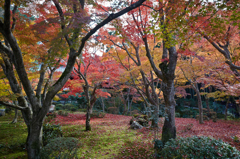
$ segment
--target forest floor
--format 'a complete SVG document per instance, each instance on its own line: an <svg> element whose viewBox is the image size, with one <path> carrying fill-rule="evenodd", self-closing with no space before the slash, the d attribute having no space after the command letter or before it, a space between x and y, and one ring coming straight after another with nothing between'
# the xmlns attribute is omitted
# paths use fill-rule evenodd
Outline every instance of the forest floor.
<svg viewBox="0 0 240 159"><path fill-rule="evenodd" d="M81 148L78 150L79 158L95 159L108 158L145 158L149 159L153 157L154 152L153 147L153 139L156 138L161 139L161 129L157 130L157 131L150 128L144 128L140 130L133 130L129 129L129 122L132 116L127 116L108 114L103 118L92 118L91 121L92 131L88 132L84 131L85 127L85 115L81 113L79 114L70 114L66 117L57 115L58 116L49 123L62 125L63 135L65 137L75 137L79 139L82 144ZM199 124L196 119L182 118L176 118L177 136L180 137L186 137L195 135L198 136L208 136L223 140L234 146L240 151L240 142L233 141L233 137L238 137L240 140L240 121L231 120L231 121L218 120L217 122L207 121L203 124ZM27 135L27 131L26 126L20 118L17 124L10 124L13 117L13 115L0 117L0 158L27 158L25 148L24 148ZM159 124L160 128L163 126L163 120L161 120Z"/></svg>

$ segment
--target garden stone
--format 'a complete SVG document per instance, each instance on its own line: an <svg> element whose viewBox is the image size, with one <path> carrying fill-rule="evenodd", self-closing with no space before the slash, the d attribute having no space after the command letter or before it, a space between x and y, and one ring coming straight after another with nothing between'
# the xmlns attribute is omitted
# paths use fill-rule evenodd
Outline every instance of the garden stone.
<svg viewBox="0 0 240 159"><path fill-rule="evenodd" d="M130 127L132 129L142 129L144 127L138 123L139 122L133 121Z"/></svg>
<svg viewBox="0 0 240 159"><path fill-rule="evenodd" d="M0 116L4 116L5 114L5 109L0 109Z"/></svg>

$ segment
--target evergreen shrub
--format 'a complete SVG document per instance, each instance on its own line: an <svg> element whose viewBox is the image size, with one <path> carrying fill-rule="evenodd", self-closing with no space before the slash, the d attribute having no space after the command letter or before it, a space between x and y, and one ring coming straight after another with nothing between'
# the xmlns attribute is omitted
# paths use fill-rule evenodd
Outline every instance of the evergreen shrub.
<svg viewBox="0 0 240 159"><path fill-rule="evenodd" d="M212 158L210 159L217 158L221 158L225 159L228 158L235 159L239 159L240 153L235 147L233 147L227 143L226 143L221 140L217 140L213 138L201 136L194 136L192 137L172 139L169 141L163 146L159 141L161 140L156 140L155 143L155 148L157 151L157 158L169 159L170 158L186 158L197 159Z"/></svg>
<svg viewBox="0 0 240 159"><path fill-rule="evenodd" d="M78 158L77 155L77 150L81 145L81 144L78 139L71 137L60 137L58 138L53 139L41 150L40 154L41 158L46 159L53 159L51 158L58 159L65 159Z"/></svg>
<svg viewBox="0 0 240 159"><path fill-rule="evenodd" d="M58 137L62 137L63 133L62 132L61 126L59 125L52 125L48 123L46 124L44 124L43 127L43 133L42 137L43 143L44 146L50 142L50 140Z"/></svg>

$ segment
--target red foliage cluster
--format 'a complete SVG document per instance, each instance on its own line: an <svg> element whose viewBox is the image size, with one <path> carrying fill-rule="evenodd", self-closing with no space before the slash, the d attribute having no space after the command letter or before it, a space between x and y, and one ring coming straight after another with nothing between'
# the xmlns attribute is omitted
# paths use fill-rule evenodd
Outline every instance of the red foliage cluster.
<svg viewBox="0 0 240 159"><path fill-rule="evenodd" d="M130 121L131 117L131 116L116 115L112 114L106 114L104 118L100 118L92 117L91 120L91 125L100 124L105 125L109 125L113 123L114 123L114 125L119 124L126 124ZM57 115L57 116L53 121L53 123L63 125L84 125L86 120L86 115L84 114L70 114L67 116L63 116ZM115 123L115 121L119 121L117 122Z"/></svg>

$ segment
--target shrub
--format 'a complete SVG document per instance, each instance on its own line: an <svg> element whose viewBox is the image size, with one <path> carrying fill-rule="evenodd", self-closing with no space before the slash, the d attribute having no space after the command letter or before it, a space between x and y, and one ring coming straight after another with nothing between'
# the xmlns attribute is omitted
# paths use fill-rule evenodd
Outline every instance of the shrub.
<svg viewBox="0 0 240 159"><path fill-rule="evenodd" d="M68 103L64 105L64 107L66 110L70 110L75 107L73 104Z"/></svg>
<svg viewBox="0 0 240 159"><path fill-rule="evenodd" d="M70 111L74 112L78 110L77 109L76 107L72 107L71 106Z"/></svg>
<svg viewBox="0 0 240 159"><path fill-rule="evenodd" d="M103 118L106 114L102 112L92 112L94 113L90 114L90 117Z"/></svg>
<svg viewBox="0 0 240 159"><path fill-rule="evenodd" d="M85 109L79 109L79 112L87 112L87 110Z"/></svg>
<svg viewBox="0 0 240 159"><path fill-rule="evenodd" d="M68 112L66 111L59 110L58 113L58 115L64 116L68 116Z"/></svg>
<svg viewBox="0 0 240 159"><path fill-rule="evenodd" d="M109 107L108 110L109 113L114 114L118 114L118 108L116 107Z"/></svg>
<svg viewBox="0 0 240 159"><path fill-rule="evenodd" d="M157 157L166 159L171 158L190 158L194 159L205 158L236 158L236 159L240 156L240 152L234 147L220 140L217 140L212 138L201 136L202 137L194 136L192 137L184 138L172 139L165 144L163 148L161 146L157 147L155 146L158 152ZM156 145L156 140L155 143Z"/></svg>
<svg viewBox="0 0 240 159"><path fill-rule="evenodd" d="M67 111L65 111L64 113L63 111L63 116L68 116L69 115Z"/></svg>
<svg viewBox="0 0 240 159"><path fill-rule="evenodd" d="M175 117L181 117L180 113L176 112L175 115Z"/></svg>
<svg viewBox="0 0 240 159"><path fill-rule="evenodd" d="M77 150L81 145L78 139L71 137L59 137L61 138L56 138L51 140L41 151L40 154L41 158L48 159L56 158L57 159L77 158Z"/></svg>
<svg viewBox="0 0 240 159"><path fill-rule="evenodd" d="M58 115L63 115L63 111L61 110L59 110L58 113Z"/></svg>
<svg viewBox="0 0 240 159"><path fill-rule="evenodd" d="M56 104L56 110L62 110L63 108L63 104Z"/></svg>
<svg viewBox="0 0 240 159"><path fill-rule="evenodd" d="M44 145L48 144L50 140L58 137L62 137L62 130L60 125L53 125L46 123L48 124L44 124L43 127L43 145Z"/></svg>

